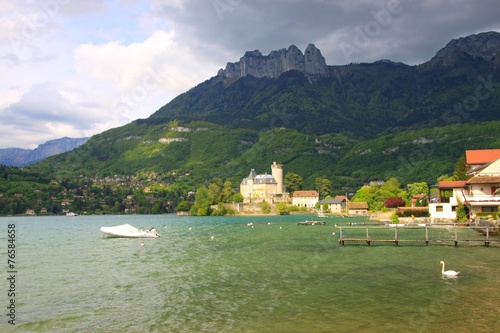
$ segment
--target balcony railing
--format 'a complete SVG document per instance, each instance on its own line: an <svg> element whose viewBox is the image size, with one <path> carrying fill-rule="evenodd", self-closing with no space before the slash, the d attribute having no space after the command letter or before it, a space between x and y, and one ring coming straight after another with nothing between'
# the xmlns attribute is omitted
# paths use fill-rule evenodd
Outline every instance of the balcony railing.
<svg viewBox="0 0 500 333"><path fill-rule="evenodd" d="M489 202L493 202L500 203L500 196L484 195L465 195L465 200L470 203L476 202L480 203L485 202L485 203Z"/></svg>

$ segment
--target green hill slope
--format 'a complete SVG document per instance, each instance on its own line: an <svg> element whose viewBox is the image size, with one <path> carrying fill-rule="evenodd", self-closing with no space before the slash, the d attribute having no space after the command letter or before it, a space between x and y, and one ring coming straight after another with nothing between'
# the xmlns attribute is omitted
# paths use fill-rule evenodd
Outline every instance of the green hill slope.
<svg viewBox="0 0 500 333"><path fill-rule="evenodd" d="M489 45L500 45L500 33L485 33L457 42L453 41L428 62L417 67L383 60L372 64L354 64L328 67L328 75L312 78L299 71L288 71L275 78L246 76L235 79L217 75L176 98L149 117L96 135L76 150L50 158L33 166L34 170L49 172L60 178L82 175L132 175L141 172L156 172L193 186L214 177L229 179L236 185L254 167L259 173L268 172L273 160L285 165L285 172L296 172L304 178L306 187L312 187L317 176L331 179L336 188L355 187L369 180L396 177L403 183L418 181L434 182L438 176L452 172L456 162L466 149L499 148L500 116L500 61ZM477 43L483 43L488 52L476 53Z"/></svg>

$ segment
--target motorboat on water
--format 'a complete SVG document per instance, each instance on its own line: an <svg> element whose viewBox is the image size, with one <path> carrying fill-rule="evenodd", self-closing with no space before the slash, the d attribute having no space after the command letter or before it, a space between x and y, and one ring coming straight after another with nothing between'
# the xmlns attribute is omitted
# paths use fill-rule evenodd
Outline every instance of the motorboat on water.
<svg viewBox="0 0 500 333"><path fill-rule="evenodd" d="M154 227L150 229L144 230L136 228L129 224L125 224L111 227L101 227L100 230L104 235L109 237L126 238L156 238L161 237L156 231Z"/></svg>
<svg viewBox="0 0 500 333"><path fill-rule="evenodd" d="M67 212L66 215L68 217L73 217L77 216L77 214L73 212Z"/></svg>

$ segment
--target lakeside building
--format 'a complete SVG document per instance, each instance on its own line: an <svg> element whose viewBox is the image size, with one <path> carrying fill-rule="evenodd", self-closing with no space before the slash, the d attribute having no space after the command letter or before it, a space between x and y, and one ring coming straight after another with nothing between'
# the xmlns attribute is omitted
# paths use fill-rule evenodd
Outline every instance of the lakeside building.
<svg viewBox="0 0 500 333"><path fill-rule="evenodd" d="M324 208L325 203L328 207L327 210L331 213L345 215L343 214L347 215L347 203L351 201L345 196L337 196L334 198L328 199L324 199L320 201L320 208L324 214L323 208Z"/></svg>
<svg viewBox="0 0 500 333"><path fill-rule="evenodd" d="M310 208L314 208L318 202L319 200L319 194L317 191L313 190L302 190L298 191L294 191L292 197L292 204L293 206Z"/></svg>
<svg viewBox="0 0 500 333"><path fill-rule="evenodd" d="M500 205L500 149L489 149L485 150L466 150L466 167L468 175L472 176L469 180L461 181L443 181L439 183L439 193L437 202L429 203L429 213L432 219L448 219L455 220L457 217L456 210L459 204L463 204L469 206L470 217L474 217L478 214L483 213L497 213Z"/></svg>
<svg viewBox="0 0 500 333"><path fill-rule="evenodd" d="M349 201L347 204L348 215L353 216L367 216L368 214L369 207L367 202L356 202Z"/></svg>
<svg viewBox="0 0 500 333"><path fill-rule="evenodd" d="M257 174L255 169L251 169L248 177L243 179L240 185L240 193L242 194L244 203L255 203L264 201L264 200L270 203L274 202L274 197L281 197L286 194L286 190L283 179L283 165L274 162L271 166L272 174Z"/></svg>

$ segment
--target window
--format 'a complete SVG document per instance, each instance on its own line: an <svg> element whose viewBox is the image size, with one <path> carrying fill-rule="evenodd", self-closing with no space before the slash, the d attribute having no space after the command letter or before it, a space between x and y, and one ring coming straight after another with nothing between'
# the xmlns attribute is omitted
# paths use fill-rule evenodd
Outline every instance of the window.
<svg viewBox="0 0 500 333"><path fill-rule="evenodd" d="M443 206L436 206L436 212L443 212Z"/></svg>
<svg viewBox="0 0 500 333"><path fill-rule="evenodd" d="M452 206L452 211L455 212L456 212L457 208L457 206Z"/></svg>

